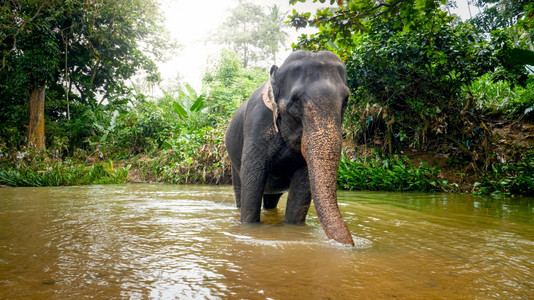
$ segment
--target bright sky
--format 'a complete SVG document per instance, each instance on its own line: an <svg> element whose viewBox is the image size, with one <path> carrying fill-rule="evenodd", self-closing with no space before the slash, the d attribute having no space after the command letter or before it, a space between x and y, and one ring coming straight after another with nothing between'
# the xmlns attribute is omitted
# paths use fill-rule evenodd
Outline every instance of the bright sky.
<svg viewBox="0 0 534 300"><path fill-rule="evenodd" d="M208 41L217 34L217 30L229 14L229 10L238 4L238 0L204 0L200 1L184 0L159 0L166 17L166 25L172 37L184 46L173 59L159 66L164 82L172 82L178 75L199 92L201 88L201 79L207 68L208 58L217 56L222 47ZM324 6L323 4L309 0L305 3L298 3L294 6L290 5L288 0L261 0L252 2L265 6L279 5L281 11L290 13L294 9L300 12L307 11L315 12L318 7ZM290 53L290 46L303 31L297 32L292 28L286 28L290 35L285 50L277 56L277 64L281 64ZM457 0L458 9L454 11L464 18L469 16L467 8L467 0ZM479 11L474 7L470 7L473 15Z"/></svg>

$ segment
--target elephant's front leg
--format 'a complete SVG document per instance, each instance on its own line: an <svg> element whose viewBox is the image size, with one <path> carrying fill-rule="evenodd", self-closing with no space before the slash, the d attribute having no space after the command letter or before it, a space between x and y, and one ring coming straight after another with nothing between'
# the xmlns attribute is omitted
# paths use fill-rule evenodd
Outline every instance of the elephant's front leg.
<svg viewBox="0 0 534 300"><path fill-rule="evenodd" d="M235 198L236 202L236 205L239 209L241 206L241 182L240 175L239 171L234 167L236 166L232 166L232 183L233 185Z"/></svg>
<svg viewBox="0 0 534 300"><path fill-rule="evenodd" d="M300 224L304 222L310 206L311 200L311 193L307 167L305 166L296 171L293 176L290 183L289 191L284 222L291 224Z"/></svg>
<svg viewBox="0 0 534 300"><path fill-rule="evenodd" d="M260 222L261 207L263 195L267 179L267 168L268 164L266 158L256 153L258 155L252 155L248 154L244 154L242 161L240 176L241 182L241 198L240 196L241 204L241 223L249 223Z"/></svg>

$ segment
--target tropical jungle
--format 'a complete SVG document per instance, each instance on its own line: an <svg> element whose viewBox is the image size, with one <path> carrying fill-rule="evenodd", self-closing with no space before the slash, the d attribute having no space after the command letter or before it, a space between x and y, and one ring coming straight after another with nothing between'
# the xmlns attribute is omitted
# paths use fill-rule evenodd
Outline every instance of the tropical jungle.
<svg viewBox="0 0 534 300"><path fill-rule="evenodd" d="M285 13L276 5L262 5L241 0L220 26L218 37L206 42L222 46L218 56L211 57L199 90L179 78L173 84L163 84L157 66L181 51L182 44L169 37L159 2L155 0L4 0L0 11L0 186L48 186L143 182L214 184L231 183L230 163L224 146L224 132L235 111L269 76L269 69L284 48L333 51L346 66L351 94L343 125L343 152L338 174L338 188L350 190L455 192L512 196L534 196L534 2L527 0L469 0L472 15L463 19L453 13L457 3L450 0L307 0L308 4L316 6L315 12L294 11ZM300 35L292 40L287 31L297 29ZM292 4L307 1L288 0Z"/></svg>

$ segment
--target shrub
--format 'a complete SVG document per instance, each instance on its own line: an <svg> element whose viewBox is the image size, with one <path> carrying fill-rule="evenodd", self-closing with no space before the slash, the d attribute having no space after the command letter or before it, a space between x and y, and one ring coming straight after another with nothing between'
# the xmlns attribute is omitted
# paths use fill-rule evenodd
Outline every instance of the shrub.
<svg viewBox="0 0 534 300"><path fill-rule="evenodd" d="M362 158L351 159L343 155L341 159L338 174L338 187L347 190L394 191L416 191L423 192L444 191L448 186L447 181L439 178L440 169L437 167L430 167L425 163L421 163L421 167L415 167L407 157L403 156L396 156L386 157L381 155L374 151L373 154Z"/></svg>
<svg viewBox="0 0 534 300"><path fill-rule="evenodd" d="M534 115L534 76L527 80L525 88L519 85L513 86L509 80L495 80L493 74L489 73L480 77L471 84L468 89L472 96L473 100L477 107L482 113L493 114L503 114L520 117L525 116L529 117Z"/></svg>
<svg viewBox="0 0 534 300"><path fill-rule="evenodd" d="M128 171L130 166L119 168L114 168L111 160L106 163L98 164L88 167L83 164L75 164L71 162L56 162L41 170L28 167L20 168L13 168L0 170L0 184L15 187L61 186L95 184L112 184L125 183L128 178Z"/></svg>
<svg viewBox="0 0 534 300"><path fill-rule="evenodd" d="M151 158L140 159L133 163L134 167L139 169L143 180L149 180L183 184L188 183L198 183L217 184L230 182L230 163L226 155L226 150L224 144L224 128L214 128L206 127L198 130L190 131L185 129L181 132L171 137L164 142L162 150L155 154L155 157Z"/></svg>
<svg viewBox="0 0 534 300"><path fill-rule="evenodd" d="M534 196L534 151L529 151L524 154L523 159L517 162L504 164L493 165L491 169L482 177L480 182L476 182L473 186L477 189L475 193L478 194L513 195Z"/></svg>

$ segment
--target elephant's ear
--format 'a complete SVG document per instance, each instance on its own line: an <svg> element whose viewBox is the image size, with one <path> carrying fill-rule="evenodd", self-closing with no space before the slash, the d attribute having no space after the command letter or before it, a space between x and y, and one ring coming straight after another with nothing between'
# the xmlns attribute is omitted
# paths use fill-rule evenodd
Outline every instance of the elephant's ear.
<svg viewBox="0 0 534 300"><path fill-rule="evenodd" d="M274 112L276 109L276 102L274 96L273 88L272 86L272 82L274 78L274 75L278 69L278 66L274 65L273 65L270 70L270 78L265 84L264 88L262 92L262 96L264 104L272 111Z"/></svg>
<svg viewBox="0 0 534 300"><path fill-rule="evenodd" d="M274 95L273 90L271 83L271 82L270 78L265 84L262 93L262 98L265 105L273 112L276 108L276 103L274 99Z"/></svg>
<svg viewBox="0 0 534 300"><path fill-rule="evenodd" d="M270 76L271 78L275 76L274 75L278 69L278 66L274 65L273 64L270 70Z"/></svg>
<svg viewBox="0 0 534 300"><path fill-rule="evenodd" d="M265 84L262 92L262 96L263 102L267 108L269 108L273 113L273 121L274 127L276 132L278 132L278 127L277 129L276 121L278 117L278 108L276 102L274 98L274 94L270 78ZM278 68L277 66L273 66L271 69L271 78L273 74Z"/></svg>

